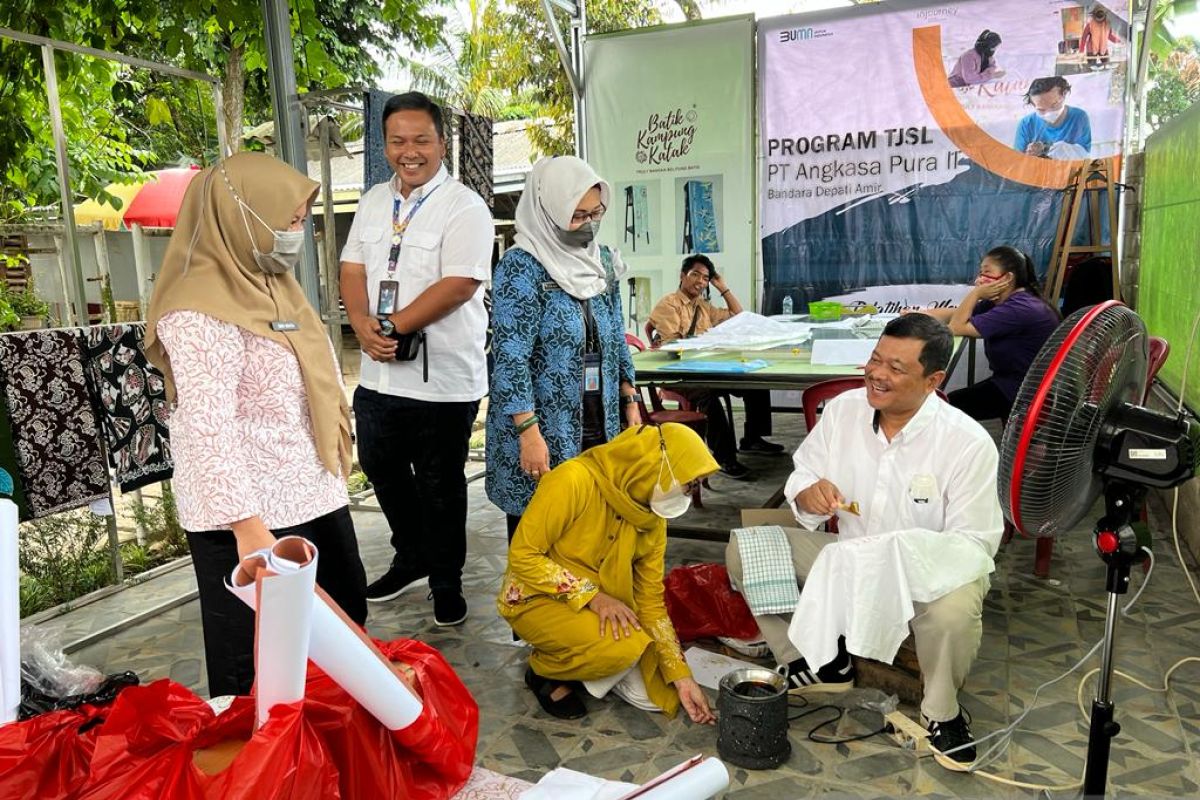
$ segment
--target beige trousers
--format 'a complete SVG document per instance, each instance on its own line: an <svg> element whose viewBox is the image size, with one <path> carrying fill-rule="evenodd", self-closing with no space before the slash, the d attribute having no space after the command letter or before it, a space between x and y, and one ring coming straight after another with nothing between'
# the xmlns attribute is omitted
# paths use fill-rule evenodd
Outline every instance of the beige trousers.
<svg viewBox="0 0 1200 800"><path fill-rule="evenodd" d="M944 721L954 718L959 712L957 693L966 680L980 645L982 633L982 603L990 584L986 575L930 603L914 603L915 616L910 622L924 684L921 712L931 720ZM837 540L836 535L799 529L786 529L795 570L800 583L808 575L821 548ZM763 636L779 664L787 664L802 657L787 635L791 618L789 614L754 615ZM736 588L741 589L742 564L735 531L730 537L726 553L726 566ZM809 665L814 671L822 665Z"/></svg>

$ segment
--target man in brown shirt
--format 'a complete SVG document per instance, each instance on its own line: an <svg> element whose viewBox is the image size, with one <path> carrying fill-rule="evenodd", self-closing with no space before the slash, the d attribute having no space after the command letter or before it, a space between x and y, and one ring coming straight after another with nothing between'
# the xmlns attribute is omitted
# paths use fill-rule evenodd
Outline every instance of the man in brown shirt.
<svg viewBox="0 0 1200 800"><path fill-rule="evenodd" d="M705 255L693 254L684 259L681 269L679 289L660 300L649 317L649 325L653 330L651 346L655 347L664 342L697 335L741 312L743 307ZM720 401L723 394L704 389L676 389L708 416L707 441L724 475L741 480L751 479L751 471L738 461L732 422L726 415ZM763 437L771 434L771 412L769 392L762 390L731 392L741 398L745 408L744 435L740 443L741 452L776 454L784 452L784 446L766 441ZM727 308L718 308L706 299L710 286L718 292Z"/></svg>

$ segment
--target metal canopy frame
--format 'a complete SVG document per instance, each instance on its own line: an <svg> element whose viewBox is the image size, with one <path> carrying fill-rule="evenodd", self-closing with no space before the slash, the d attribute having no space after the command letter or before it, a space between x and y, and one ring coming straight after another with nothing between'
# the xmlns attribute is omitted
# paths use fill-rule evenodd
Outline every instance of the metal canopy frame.
<svg viewBox="0 0 1200 800"><path fill-rule="evenodd" d="M82 270L73 205L66 137L59 94L57 72L54 60L55 53L60 51L98 58L177 77L208 83L213 93L218 145L222 153L229 153L228 140L220 110L223 104L220 82L211 76L169 65L0 27L0 38L33 45L41 49L46 85L46 93L53 134L63 220L66 236L64 254L72 286L66 287L70 301L67 309L71 324L87 324L86 282Z"/></svg>
<svg viewBox="0 0 1200 800"><path fill-rule="evenodd" d="M577 155L586 161L587 151L584 99L584 56L582 43L587 31L586 0L540 0L543 14L549 26L562 65L566 73L572 92L574 104L574 135ZM570 35L570 48L565 42L562 31L554 15L554 7L564 11L571 16Z"/></svg>

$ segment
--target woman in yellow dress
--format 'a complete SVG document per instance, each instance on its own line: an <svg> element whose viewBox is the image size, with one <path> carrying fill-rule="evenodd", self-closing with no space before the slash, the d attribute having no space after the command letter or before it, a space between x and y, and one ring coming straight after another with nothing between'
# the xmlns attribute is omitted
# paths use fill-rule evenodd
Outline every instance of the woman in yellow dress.
<svg viewBox="0 0 1200 800"><path fill-rule="evenodd" d="M714 717L685 660L663 600L663 576L667 520L687 511L694 483L719 470L702 439L683 424L631 427L610 441L565 462L542 478L510 545L508 567L496 605L518 636L533 647L525 680L547 713L566 720L581 717L587 710L571 682L580 681L589 693L600 698L610 691L639 708L673 716L681 704L695 723L713 723Z"/></svg>

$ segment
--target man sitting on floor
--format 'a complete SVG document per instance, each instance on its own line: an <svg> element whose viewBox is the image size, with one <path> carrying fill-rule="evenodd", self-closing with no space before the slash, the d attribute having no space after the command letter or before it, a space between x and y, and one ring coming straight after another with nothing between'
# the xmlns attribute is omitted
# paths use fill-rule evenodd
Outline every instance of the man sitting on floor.
<svg viewBox="0 0 1200 800"><path fill-rule="evenodd" d="M821 420L799 446L785 493L803 530L785 530L796 574L804 584L790 628L785 614L756 614L758 624L794 694L849 689L855 678L850 653L890 661L911 626L924 684L922 711L934 747L944 752L967 744L950 755L961 762L974 761L976 749L956 697L969 672L982 638L981 611L1003 526L996 488L998 454L993 440L978 423L935 396L952 352L952 336L944 324L924 315L907 315L888 323L865 369L865 388L842 393L827 404ZM728 572L740 590L768 568L748 555L757 548L742 547L735 533L727 549ZM815 530L836 513L839 536Z"/></svg>
<svg viewBox="0 0 1200 800"><path fill-rule="evenodd" d="M649 322L654 332L652 345L698 335L741 312L741 304L716 271L711 260L704 255L694 254L683 259L678 290L661 299L650 314ZM744 434L739 447L735 447L735 434L721 404L722 393L702 389L680 388L673 390L685 396L708 417L707 442L725 476L741 480L751 479L750 470L738 461L737 452L772 454L783 453L783 445L766 441L763 437L772 434L770 395L766 390L749 390L730 393L742 398L745 410ZM706 299L710 286L715 288L726 305L725 309L717 308Z"/></svg>

